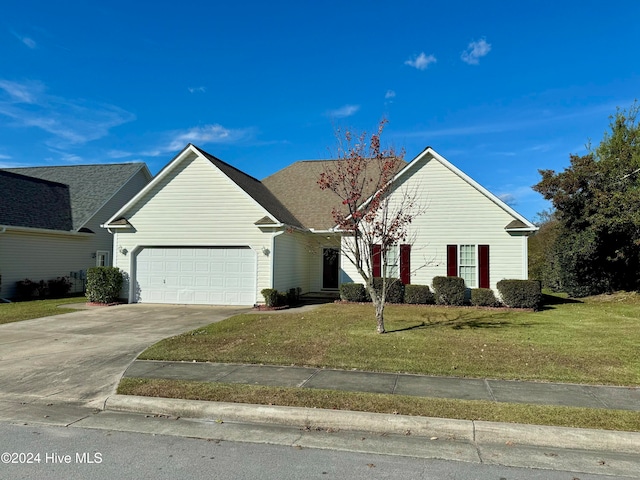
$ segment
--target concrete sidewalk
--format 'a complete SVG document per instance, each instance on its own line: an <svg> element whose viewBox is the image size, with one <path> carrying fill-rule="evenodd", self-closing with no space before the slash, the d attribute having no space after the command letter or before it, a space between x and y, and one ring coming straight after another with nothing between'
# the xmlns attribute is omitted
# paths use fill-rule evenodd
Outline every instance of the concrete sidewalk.
<svg viewBox="0 0 640 480"><path fill-rule="evenodd" d="M125 372L124 377L155 378L287 387L313 388L430 397L563 406L640 411L640 388L634 387L595 386L589 385L440 377L420 375L383 373L280 366L135 360Z"/></svg>

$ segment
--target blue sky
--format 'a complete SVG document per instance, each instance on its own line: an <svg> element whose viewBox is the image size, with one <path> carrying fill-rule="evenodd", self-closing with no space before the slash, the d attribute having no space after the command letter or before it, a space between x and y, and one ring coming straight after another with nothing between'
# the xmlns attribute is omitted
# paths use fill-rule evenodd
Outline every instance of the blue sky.
<svg viewBox="0 0 640 480"><path fill-rule="evenodd" d="M530 219L549 205L529 187L539 180L538 169L565 169L570 153L583 154L587 141L599 142L618 106L628 108L640 94L640 52L638 48L640 7L639 1L483 1L412 2L352 1L156 1L100 2L4 0L0 17L0 167L145 161L154 175L190 141L259 180L297 160L330 158L336 126L371 131L383 115L390 120L382 141L404 149L409 160L429 146Z"/></svg>

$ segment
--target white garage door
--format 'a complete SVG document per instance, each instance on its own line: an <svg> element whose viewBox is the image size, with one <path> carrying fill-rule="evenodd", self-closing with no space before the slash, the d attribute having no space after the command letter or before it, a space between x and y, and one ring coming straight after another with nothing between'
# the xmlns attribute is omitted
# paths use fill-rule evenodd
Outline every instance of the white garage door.
<svg viewBox="0 0 640 480"><path fill-rule="evenodd" d="M201 304L224 305L251 305L255 303L256 280L256 256L254 251L249 248L144 248L137 256L136 264L137 296L139 302L152 303Z"/></svg>

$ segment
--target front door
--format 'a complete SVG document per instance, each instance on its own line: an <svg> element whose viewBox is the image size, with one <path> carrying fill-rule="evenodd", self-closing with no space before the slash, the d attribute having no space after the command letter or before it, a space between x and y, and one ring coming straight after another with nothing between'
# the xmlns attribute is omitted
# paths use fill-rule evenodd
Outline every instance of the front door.
<svg viewBox="0 0 640 480"><path fill-rule="evenodd" d="M337 289L339 285L339 277L340 253L338 248L323 248L323 289Z"/></svg>

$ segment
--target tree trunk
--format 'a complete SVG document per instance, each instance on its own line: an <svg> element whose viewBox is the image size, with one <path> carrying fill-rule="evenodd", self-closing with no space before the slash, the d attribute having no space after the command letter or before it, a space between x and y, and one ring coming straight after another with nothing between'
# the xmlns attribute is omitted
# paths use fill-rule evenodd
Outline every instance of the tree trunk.
<svg viewBox="0 0 640 480"><path fill-rule="evenodd" d="M384 303L379 299L375 306L377 326L376 330L378 334L386 333L384 325Z"/></svg>

